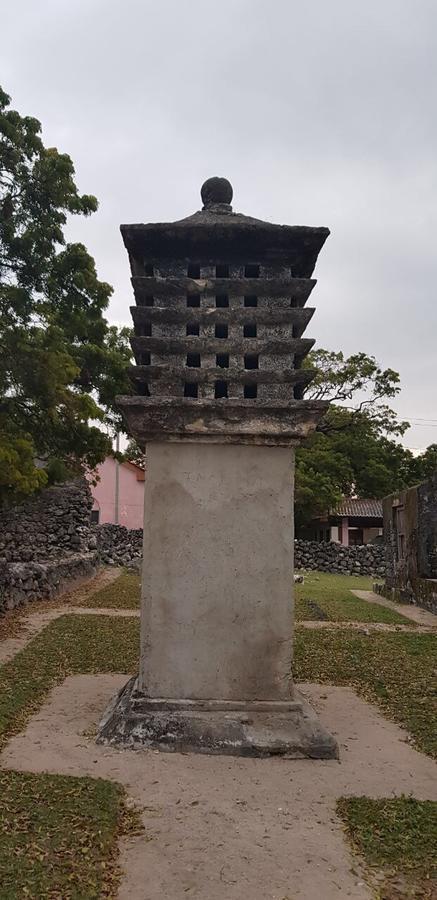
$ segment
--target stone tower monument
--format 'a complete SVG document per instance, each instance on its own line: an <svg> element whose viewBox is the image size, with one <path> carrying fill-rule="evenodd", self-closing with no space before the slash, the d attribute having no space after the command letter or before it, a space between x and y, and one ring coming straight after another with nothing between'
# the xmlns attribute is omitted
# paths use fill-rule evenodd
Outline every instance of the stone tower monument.
<svg viewBox="0 0 437 900"><path fill-rule="evenodd" d="M210 178L202 187L203 210L175 223L120 226L130 262L136 305L131 309L135 330L132 345L137 365L131 371L136 394L118 399L128 431L145 450L147 459L141 622L140 672L111 703L101 724L98 740L115 744L252 755L285 754L289 756L332 757L338 746L294 688L291 676L293 621L293 448L315 428L327 405L302 398L312 373L300 365L314 342L302 336L314 310L304 306L316 282L311 277L320 250L330 232L325 228L279 226L232 212L232 185L224 178Z"/></svg>

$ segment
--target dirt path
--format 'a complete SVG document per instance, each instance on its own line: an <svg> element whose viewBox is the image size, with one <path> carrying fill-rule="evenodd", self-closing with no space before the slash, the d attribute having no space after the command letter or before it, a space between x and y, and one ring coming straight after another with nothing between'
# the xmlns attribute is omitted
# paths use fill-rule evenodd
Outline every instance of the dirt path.
<svg viewBox="0 0 437 900"><path fill-rule="evenodd" d="M393 610L417 623L417 624L437 628L437 616L428 611L416 606L407 604L397 604L371 591L355 590L350 591L360 599L371 603L375 603Z"/></svg>
<svg viewBox="0 0 437 900"><path fill-rule="evenodd" d="M127 611L93 609L73 605L82 603L95 593L117 578L120 573L119 568L107 568L102 570L89 580L73 590L68 591L51 601L39 601L31 606L15 610L3 620L8 626L8 620L13 620L15 625L19 626L16 636L3 638L0 642L0 664L7 662L28 644L30 640L34 637L52 621L62 615L73 613L88 614L86 613L125 615ZM140 614L133 610L130 614L135 615Z"/></svg>
<svg viewBox="0 0 437 900"><path fill-rule="evenodd" d="M299 621L295 623L295 628L301 627L318 630L322 629L347 629L368 635L372 632L386 632L424 634L425 633L435 633L437 626L424 626L396 624L384 623L362 622L350 622L346 621L340 622L336 622L328 620L319 620L309 621Z"/></svg>
<svg viewBox="0 0 437 900"><path fill-rule="evenodd" d="M203 900L298 900L332 900L346 897L355 900L368 900L372 896L343 837L341 825L335 814L335 799L342 795L393 796L405 793L420 798L437 799L437 765L410 747L407 734L348 689L304 684L303 689L324 722L339 737L341 761L284 760L272 758L266 760L139 751L118 751L95 745L89 735L109 700L126 679L124 675L72 676L54 690L42 710L32 718L25 732L11 739L1 759L2 765L24 771L45 771L76 775L87 774L109 778L124 784L132 801L143 807L144 835L122 841L121 854L124 876L118 900L184 900L187 896Z"/></svg>
<svg viewBox="0 0 437 900"><path fill-rule="evenodd" d="M75 606L70 602L59 607L35 611L23 617L23 629L18 637L7 638L0 642L0 664L5 663L11 659L29 643L31 639L39 633L52 621L63 615L99 615L119 617L140 617L140 610L130 609L99 608ZM418 626L400 625L394 625L383 623L360 623L321 621L298 621L295 627L299 627L318 630L323 629L350 629L369 636L373 632L395 632L418 633ZM435 627L420 627L419 633L434 633Z"/></svg>
<svg viewBox="0 0 437 900"><path fill-rule="evenodd" d="M0 643L0 664L5 663L11 659L20 651L25 648L27 644L51 622L61 616L70 615L98 615L120 617L140 617L140 610L128 610L108 608L96 608L68 606L64 606L44 611L33 613L25 617L24 623L25 631L16 638L8 638Z"/></svg>

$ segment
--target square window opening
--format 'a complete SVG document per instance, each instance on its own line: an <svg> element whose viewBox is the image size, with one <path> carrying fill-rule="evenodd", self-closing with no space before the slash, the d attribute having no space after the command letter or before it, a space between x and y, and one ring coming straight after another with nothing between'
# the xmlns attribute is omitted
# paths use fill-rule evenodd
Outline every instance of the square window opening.
<svg viewBox="0 0 437 900"><path fill-rule="evenodd" d="M100 511L99 509L95 509L91 511L91 516L90 523L93 524L99 524L100 515Z"/></svg>
<svg viewBox="0 0 437 900"><path fill-rule="evenodd" d="M150 395L149 385L146 383L141 383L139 384L138 385L138 392L140 396L144 396L149 397Z"/></svg>
<svg viewBox="0 0 437 900"><path fill-rule="evenodd" d="M142 336L148 336L146 337L152 336L152 326L151 322L147 322L143 324L141 331Z"/></svg>
<svg viewBox="0 0 437 900"><path fill-rule="evenodd" d="M244 307L257 307L257 296L245 296L244 299Z"/></svg>
<svg viewBox="0 0 437 900"><path fill-rule="evenodd" d="M217 295L216 298L216 307L219 308L228 308L229 306L229 299L228 295Z"/></svg>
<svg viewBox="0 0 437 900"><path fill-rule="evenodd" d="M200 264L190 263L187 267L187 275L189 278L198 279L200 278Z"/></svg>
<svg viewBox="0 0 437 900"><path fill-rule="evenodd" d="M147 307L153 307L154 305L154 297L152 296L146 296L144 305Z"/></svg>
<svg viewBox="0 0 437 900"><path fill-rule="evenodd" d="M215 328L215 337L217 338L224 339L228 337L228 324L226 323L216 323Z"/></svg>
<svg viewBox="0 0 437 900"><path fill-rule="evenodd" d="M196 367L196 368L201 366L201 362L200 353L188 353L187 356L186 365L189 367Z"/></svg>
<svg viewBox="0 0 437 900"><path fill-rule="evenodd" d="M194 382L186 382L184 385L184 397L198 398L198 384Z"/></svg>
<svg viewBox="0 0 437 900"><path fill-rule="evenodd" d="M244 273L246 278L258 278L259 276L260 266L258 265L250 264L245 266Z"/></svg>
<svg viewBox="0 0 437 900"><path fill-rule="evenodd" d="M226 381L217 381L215 384L215 399L228 398L228 386Z"/></svg>
<svg viewBox="0 0 437 900"><path fill-rule="evenodd" d="M145 275L148 277L153 277L154 275L154 268L153 264L149 263L145 263L144 265Z"/></svg>
<svg viewBox="0 0 437 900"><path fill-rule="evenodd" d="M186 335L189 336L191 335L198 336L200 331L199 324L198 322L191 322L186 324Z"/></svg>
<svg viewBox="0 0 437 900"><path fill-rule="evenodd" d="M200 307L200 295L198 294L188 294L186 299L187 301L187 307Z"/></svg>
<svg viewBox="0 0 437 900"><path fill-rule="evenodd" d="M147 366L151 364L151 356L150 352L145 352L140 355L140 364L143 365Z"/></svg>
<svg viewBox="0 0 437 900"><path fill-rule="evenodd" d="M259 359L258 354L244 354L244 366L246 370L253 370L259 368Z"/></svg>
<svg viewBox="0 0 437 900"><path fill-rule="evenodd" d="M228 368L229 366L229 354L217 354L216 357L216 366L222 368Z"/></svg>
<svg viewBox="0 0 437 900"><path fill-rule="evenodd" d="M257 397L257 385L255 384L248 384L244 385L244 398L247 399L256 399Z"/></svg>
<svg viewBox="0 0 437 900"><path fill-rule="evenodd" d="M229 266L224 264L218 264L220 265L216 265L216 278L229 278Z"/></svg>
<svg viewBox="0 0 437 900"><path fill-rule="evenodd" d="M255 323L246 323L244 326L243 330L243 334L245 338L256 338L257 336L257 324Z"/></svg>

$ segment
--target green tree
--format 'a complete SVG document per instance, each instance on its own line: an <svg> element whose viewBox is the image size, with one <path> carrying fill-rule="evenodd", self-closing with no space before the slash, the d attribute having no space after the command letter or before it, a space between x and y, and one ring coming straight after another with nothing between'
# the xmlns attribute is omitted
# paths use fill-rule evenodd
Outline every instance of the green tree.
<svg viewBox="0 0 437 900"><path fill-rule="evenodd" d="M128 443L124 452L124 458L144 468L145 464L145 454L138 444L134 439L130 439Z"/></svg>
<svg viewBox="0 0 437 900"><path fill-rule="evenodd" d="M10 98L0 90L0 504L34 491L47 482L51 472L80 471L101 461L111 448L110 438L94 423L105 423L110 430L121 423L113 402L116 392L130 392L126 369L130 355L127 330L110 327L103 315L112 292L110 285L98 279L94 261L81 243L66 243L64 228L68 215L89 215L97 209L96 197L79 193L75 184L73 164L69 156L44 146L40 136L41 126L36 119L22 116L10 107ZM45 469L38 466L38 458L47 462Z"/></svg>
<svg viewBox="0 0 437 900"><path fill-rule="evenodd" d="M358 496L379 498L395 490L413 485L430 474L437 461L437 448L430 447L422 456L416 457L397 440L408 428L408 422L398 420L396 413L386 403L400 391L399 375L391 369L382 370L373 357L361 353L345 358L341 352L334 353L321 349L309 355L306 365L317 373L306 394L307 398L331 400L331 407L316 431L298 450L296 456L296 523L297 527L335 507L343 497Z"/></svg>

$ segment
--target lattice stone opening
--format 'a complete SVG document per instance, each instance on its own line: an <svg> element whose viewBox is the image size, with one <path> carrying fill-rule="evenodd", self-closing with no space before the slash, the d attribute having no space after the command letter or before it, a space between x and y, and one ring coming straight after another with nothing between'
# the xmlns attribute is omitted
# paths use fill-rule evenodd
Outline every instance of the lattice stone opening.
<svg viewBox="0 0 437 900"><path fill-rule="evenodd" d="M228 398L228 385L226 381L220 380L215 382L215 399Z"/></svg>
<svg viewBox="0 0 437 900"><path fill-rule="evenodd" d="M146 419L156 417L159 428L170 430L172 420L177 434L183 433L187 422L194 432L214 433L220 422L231 432L239 433L239 416L245 420L242 432L245 436L260 426L269 430L272 421L285 421L290 432L295 428L293 402L303 398L308 372L297 372L313 342L302 336L311 316L304 308L315 282L311 279L314 253L325 238L312 230L291 230L228 215L226 210L212 209L195 214L195 220L156 226L156 235L150 226L126 226L123 233L130 255L136 304L132 342L137 368L131 375L135 385L146 382L151 392L151 404L144 404ZM184 397L197 397L202 407L202 418L198 420L187 403L179 413L177 407ZM214 399L221 400L218 419L214 419ZM258 400L252 411L249 400ZM279 432L274 432L274 440L281 440ZM160 409L161 398L167 402ZM205 212L205 221L198 225Z"/></svg>
<svg viewBox="0 0 437 900"><path fill-rule="evenodd" d="M185 382L184 387L184 396L196 399L198 398L198 384L195 382Z"/></svg>
<svg viewBox="0 0 437 900"><path fill-rule="evenodd" d="M243 336L246 338L257 338L257 325L255 322L251 322L245 324L243 328Z"/></svg>

